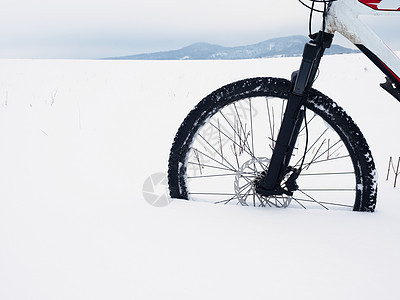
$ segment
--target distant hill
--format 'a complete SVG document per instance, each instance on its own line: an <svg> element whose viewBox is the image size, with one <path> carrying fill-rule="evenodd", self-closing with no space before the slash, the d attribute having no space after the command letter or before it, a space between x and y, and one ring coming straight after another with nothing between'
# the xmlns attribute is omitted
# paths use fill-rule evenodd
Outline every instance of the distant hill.
<svg viewBox="0 0 400 300"><path fill-rule="evenodd" d="M309 41L309 38L302 36L288 36L290 37L285 37L270 39L256 44L234 47L227 47L206 43L196 43L181 49L175 50L151 53L147 53L127 56L108 58L106 59L123 60L214 60L218 59L222 60L249 59L275 57L286 57L301 56L304 48L304 44ZM326 54L337 54L358 52L358 50L354 50L337 45L332 45L330 49L327 50Z"/></svg>

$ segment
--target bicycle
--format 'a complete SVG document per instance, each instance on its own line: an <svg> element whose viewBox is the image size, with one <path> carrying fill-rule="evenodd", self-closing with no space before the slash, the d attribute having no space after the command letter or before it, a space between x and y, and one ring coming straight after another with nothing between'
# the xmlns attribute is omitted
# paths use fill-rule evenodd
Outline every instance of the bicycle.
<svg viewBox="0 0 400 300"><path fill-rule="evenodd" d="M168 181L170 196L174 198L205 201L215 203L278 207L318 208L329 209L334 208L373 212L376 206L377 184L375 164L369 147L361 131L345 111L327 96L312 88L318 72L318 68L325 51L332 43L335 32L339 32L362 51L386 76L386 82L380 85L400 102L400 60L371 30L358 19L358 15L366 13L387 14L400 10L400 0L397 8L386 6L387 1L375 0L311 0L309 5L302 0L297 0L310 9L309 29L310 41L305 45L300 70L293 72L291 80L279 78L249 78L226 85L208 95L188 114L178 130L171 148L168 166ZM311 32L312 17L315 12L322 12L322 29L316 33ZM323 6L319 10L316 5Z"/></svg>

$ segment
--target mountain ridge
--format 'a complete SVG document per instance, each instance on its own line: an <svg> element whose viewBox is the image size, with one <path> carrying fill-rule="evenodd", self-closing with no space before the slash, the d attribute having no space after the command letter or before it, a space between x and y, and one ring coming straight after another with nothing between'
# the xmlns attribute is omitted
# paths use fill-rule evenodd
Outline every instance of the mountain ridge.
<svg viewBox="0 0 400 300"><path fill-rule="evenodd" d="M172 50L149 53L145 53L125 56L105 58L112 60L221 60L250 59L276 57L286 57L301 56L304 48L304 44L310 40L305 36L296 35L294 36L282 37L270 39L257 43L243 46L227 47L215 44L202 42L198 42L176 50ZM326 54L334 54L355 53L359 51L333 44L331 48L327 49Z"/></svg>

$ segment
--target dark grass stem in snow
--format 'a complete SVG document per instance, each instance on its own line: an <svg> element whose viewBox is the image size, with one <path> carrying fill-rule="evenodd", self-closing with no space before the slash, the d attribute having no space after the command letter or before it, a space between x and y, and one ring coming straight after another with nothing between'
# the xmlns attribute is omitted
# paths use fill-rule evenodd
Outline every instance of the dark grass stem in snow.
<svg viewBox="0 0 400 300"><path fill-rule="evenodd" d="M397 183L397 178L400 173L399 169L400 165L400 156L397 161L397 164L396 169L394 166L393 159L391 156L389 160L387 175L386 180L388 182L391 171L393 171L395 177L394 178L394 188L396 187Z"/></svg>

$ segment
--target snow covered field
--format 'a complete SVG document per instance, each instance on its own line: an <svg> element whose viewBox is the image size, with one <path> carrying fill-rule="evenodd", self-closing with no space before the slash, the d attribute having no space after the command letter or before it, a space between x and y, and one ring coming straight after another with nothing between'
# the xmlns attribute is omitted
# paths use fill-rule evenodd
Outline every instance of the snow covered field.
<svg viewBox="0 0 400 300"><path fill-rule="evenodd" d="M385 180L390 155L397 162L400 152L398 126L400 103L379 87L384 77L368 60L359 54L326 57L321 66L321 73L315 86L340 104L359 125L371 147L379 174L379 195L376 213L366 213L249 208L234 206L220 206L176 200L164 208L153 207L146 202L142 192L144 182L153 174L166 172L169 149L177 128L190 109L204 96L224 84L247 77L272 76L289 78L292 71L298 67L300 58L283 58L241 61L82 61L62 60L0 60L0 299L35 299L39 300L72 299L300 299L399 299L400 247L400 183L393 189L393 172L389 181ZM158 186L155 193L163 193L166 187Z"/></svg>

